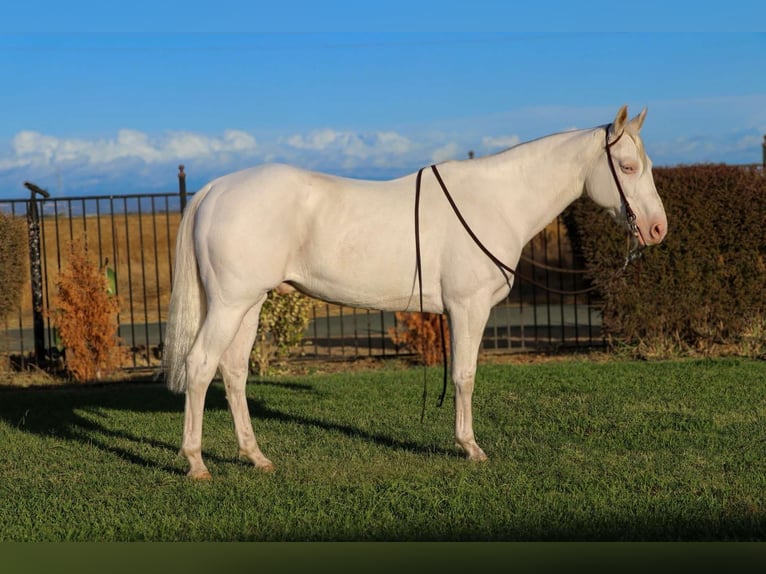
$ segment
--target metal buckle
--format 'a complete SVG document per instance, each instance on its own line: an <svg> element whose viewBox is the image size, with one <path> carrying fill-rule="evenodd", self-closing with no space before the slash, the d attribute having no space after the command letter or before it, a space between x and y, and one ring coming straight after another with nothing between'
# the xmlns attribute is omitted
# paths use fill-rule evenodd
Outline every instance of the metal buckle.
<svg viewBox="0 0 766 574"><path fill-rule="evenodd" d="M628 236L627 253L623 265L619 273L624 272L629 265L634 261L641 257L643 252L643 247L637 239L637 234L632 238ZM631 239L633 243L632 248L630 245ZM632 217L635 219L635 216Z"/></svg>

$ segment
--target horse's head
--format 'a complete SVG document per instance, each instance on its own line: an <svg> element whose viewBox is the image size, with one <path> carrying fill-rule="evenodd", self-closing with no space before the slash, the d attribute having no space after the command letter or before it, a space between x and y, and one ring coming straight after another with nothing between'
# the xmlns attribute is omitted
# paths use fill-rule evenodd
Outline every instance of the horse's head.
<svg viewBox="0 0 766 574"><path fill-rule="evenodd" d="M610 212L616 220L622 221L635 234L641 245L652 245L660 243L665 237L667 230L667 220L663 205L655 187L652 171L652 162L646 154L639 133L645 119L646 109L628 122L627 106L623 106L618 112L613 123L606 128L606 136L602 135L603 150L587 177L585 183L586 191L593 201ZM632 215L635 217L635 225L631 224Z"/></svg>

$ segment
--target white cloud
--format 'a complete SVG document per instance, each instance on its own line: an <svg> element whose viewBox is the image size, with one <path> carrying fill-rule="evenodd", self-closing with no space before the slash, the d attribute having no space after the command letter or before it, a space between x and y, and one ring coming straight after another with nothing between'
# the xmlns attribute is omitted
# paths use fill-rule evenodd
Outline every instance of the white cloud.
<svg viewBox="0 0 766 574"><path fill-rule="evenodd" d="M163 185L178 163L185 163L188 173L197 178L194 185L200 185L212 178L266 161L279 161L328 172L361 177L383 178L407 172L425 160L427 148L394 131L360 132L328 129L274 138L262 142L246 131L232 129L215 136L187 131L167 132L157 135L131 129L121 129L113 137L99 138L60 137L29 130L18 132L5 150L0 145L0 185L11 188L28 178L43 183L56 180L54 191L73 193L84 190L102 192L117 185L131 189Z"/></svg>
<svg viewBox="0 0 766 574"><path fill-rule="evenodd" d="M388 131L386 132L378 132L378 142L381 148L390 153L401 154L407 153L412 147L411 141L407 138L394 132Z"/></svg>
<svg viewBox="0 0 766 574"><path fill-rule="evenodd" d="M438 163L444 161L456 159L462 152L463 148L457 142L450 142L434 150L431 155L431 162Z"/></svg>
<svg viewBox="0 0 766 574"><path fill-rule="evenodd" d="M697 134L672 138L653 142L648 148L649 154L654 161L655 165L670 165L712 162L717 163L746 164L762 162L761 144L763 140L763 130L752 129L720 134L702 132Z"/></svg>
<svg viewBox="0 0 766 574"><path fill-rule="evenodd" d="M218 154L233 152L245 154L254 152L257 146L255 138L246 132L235 130L226 130L221 138L187 132L171 132L154 138L143 132L129 129L121 129L114 138L91 140L75 138L62 138L27 130L19 132L11 141L11 156L0 159L0 169L4 170L27 167L38 168L53 167L62 168L69 164L84 164L94 166L103 166L119 160L136 159L148 164L209 158Z"/></svg>
<svg viewBox="0 0 766 574"><path fill-rule="evenodd" d="M521 141L520 137L516 135L510 135L506 136L484 136L482 139L482 147L491 151L508 148L518 145Z"/></svg>
<svg viewBox="0 0 766 574"><path fill-rule="evenodd" d="M497 115L458 118L440 123L439 127L419 124L406 129L370 131L328 128L305 132L271 133L257 137L247 131L231 129L213 135L181 130L152 133L127 128L105 137L62 137L30 130L19 131L9 140L0 141L0 194L13 193L27 178L58 193L100 193L173 188L177 163L185 163L190 188L198 187L215 177L266 161L278 161L335 174L366 178L383 179L411 173L433 162L466 158L470 149L483 156L573 125L588 127L607 123L617 108L538 107L513 110ZM762 160L761 144L766 127L765 96L708 101L650 102L650 113L643 131L646 147L655 165L704 162L752 163ZM723 128L709 119L722 109L726 120Z"/></svg>
<svg viewBox="0 0 766 574"><path fill-rule="evenodd" d="M380 160L389 156L398 156L408 153L412 148L412 142L406 137L391 131L386 131L367 133L360 133L349 131L338 131L331 129L322 129L304 135L300 134L293 135L283 140L289 147L300 150L305 150L360 160L375 159Z"/></svg>
<svg viewBox="0 0 766 574"><path fill-rule="evenodd" d="M322 150L326 149L342 137L342 133L329 129L323 129L311 133L307 135L294 135L287 138L286 143L291 146L299 149Z"/></svg>

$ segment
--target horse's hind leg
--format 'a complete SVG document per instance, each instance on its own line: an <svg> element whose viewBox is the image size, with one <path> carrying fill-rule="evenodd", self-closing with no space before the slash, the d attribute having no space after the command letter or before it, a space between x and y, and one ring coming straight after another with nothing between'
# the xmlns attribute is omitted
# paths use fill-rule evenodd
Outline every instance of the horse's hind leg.
<svg viewBox="0 0 766 574"><path fill-rule="evenodd" d="M190 465L189 476L198 479L210 479L210 474L202 459L201 449L202 443L202 427L205 397L208 387L214 376L223 353L227 349L238 330L246 309L232 308L215 305L209 308L204 322L186 359L187 386L186 393L184 425L181 453L186 457Z"/></svg>
<svg viewBox="0 0 766 574"><path fill-rule="evenodd" d="M231 413L233 418L239 447L239 455L248 459L258 468L268 472L274 470L274 465L261 451L255 438L247 402L245 391L250 353L256 336L260 311L265 299L265 295L262 300L251 308L245 316L234 339L222 356L220 363L220 368L224 383Z"/></svg>

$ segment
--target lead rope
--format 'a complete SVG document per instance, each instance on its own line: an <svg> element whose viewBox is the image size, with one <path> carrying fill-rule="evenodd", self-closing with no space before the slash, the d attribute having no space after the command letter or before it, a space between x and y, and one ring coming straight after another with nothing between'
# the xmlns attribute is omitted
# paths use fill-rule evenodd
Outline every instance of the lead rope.
<svg viewBox="0 0 766 574"><path fill-rule="evenodd" d="M419 219L420 209L420 201L422 174L422 167L418 172L416 180L415 211L416 264L416 271L418 283L420 318L422 322L424 320L422 271L420 239L420 223ZM440 314L440 327L442 340L443 370L443 388L440 400L438 406L441 407L446 394L447 376L446 344L444 340L444 330L443 315ZM421 353L424 359L422 372L423 378L423 384L422 403L420 421L423 425L425 415L427 395L427 366L425 362L425 340L421 338Z"/></svg>
<svg viewBox="0 0 766 574"><path fill-rule="evenodd" d="M555 294L572 296L588 293L596 289L596 285L585 289L565 291L549 287L519 273L496 257L479 239L468 224L448 190L435 164L431 164L431 169L453 211L469 236L487 257L499 268L510 290L512 286L507 271L515 277L534 286ZM624 130L613 142L609 142L610 124L606 126L606 136L605 149L610 169L626 214L626 221L633 236L639 237L641 232L637 225L637 218L628 201L618 177L611 154L611 147L615 145L624 134ZM415 209L416 272L419 291L419 306L422 320L423 309L422 270L420 240L420 223L419 219L422 173L425 168L421 168L418 172L416 178ZM440 325L443 366L443 384L438 406L442 406L446 393L448 375L447 356L443 314L440 314ZM628 236L628 251L623 266L615 272L613 279L624 273L630 263L641 256L641 244L630 249L630 236ZM427 369L424 361L423 370L423 388L421 418L421 425L424 419L427 395ZM558 268L550 267L543 264L535 264L539 267L565 271ZM425 358L425 341L422 341L421 352ZM530 259L522 256L523 259L535 265Z"/></svg>
<svg viewBox="0 0 766 574"><path fill-rule="evenodd" d="M415 230L416 252L416 273L418 282L419 298L419 308L422 322L424 310L423 305L422 265L420 241L420 220L419 222L421 186L423 167L417 172L416 182L415 205ZM443 369L443 380L442 391L438 403L438 407L442 406L446 394L448 375L447 355L445 331L444 318L444 314L439 314L439 321ZM427 367L425 363L425 340L421 340L421 352L424 358L423 371L423 383L422 404L420 420L421 424L423 423L425 414L427 395Z"/></svg>
<svg viewBox="0 0 766 574"><path fill-rule="evenodd" d="M431 168L444 194L455 214L465 230L474 242L480 249L501 271L510 289L511 288L510 279L506 271L518 278L536 287L555 294L564 295L578 295L587 293L596 289L595 286L578 290L559 290L543 284L531 278L517 272L517 270L504 263L493 254L480 240L466 221L448 190L436 166L431 164Z"/></svg>

